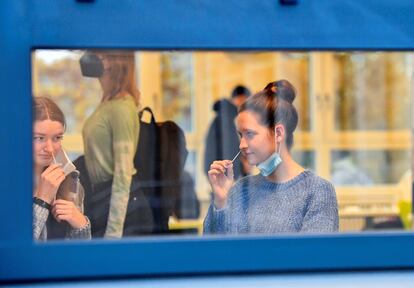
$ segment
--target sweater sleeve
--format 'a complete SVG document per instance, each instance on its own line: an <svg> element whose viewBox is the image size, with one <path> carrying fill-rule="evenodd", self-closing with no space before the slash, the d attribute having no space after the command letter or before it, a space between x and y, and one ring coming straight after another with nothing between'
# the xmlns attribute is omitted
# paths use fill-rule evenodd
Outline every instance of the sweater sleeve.
<svg viewBox="0 0 414 288"><path fill-rule="evenodd" d="M39 240L43 230L45 229L46 222L49 215L49 210L39 205L34 203L33 206L33 239L38 240Z"/></svg>
<svg viewBox="0 0 414 288"><path fill-rule="evenodd" d="M89 218L86 217L87 223L85 226L78 229L75 229L73 228L69 230L66 238L71 239L87 239L87 240L91 239L91 224Z"/></svg>
<svg viewBox="0 0 414 288"><path fill-rule="evenodd" d="M325 233L334 232L338 231L339 227L339 223L338 208L335 190L331 183L324 180L319 184L312 190L312 194L307 205L307 209L304 217L302 225L301 232L306 232Z"/></svg>
<svg viewBox="0 0 414 288"><path fill-rule="evenodd" d="M68 233L66 238L71 239L91 239L91 224L89 218L85 216L86 218L87 223L85 226L78 229L73 228L69 229ZM84 196L85 194L83 186L80 183L79 177L76 177L74 180L76 184L76 191L74 199L73 199L75 204L82 214L83 212L84 214Z"/></svg>
<svg viewBox="0 0 414 288"><path fill-rule="evenodd" d="M211 203L203 225L203 234L222 234L237 233L236 222L241 220L243 213L240 213L239 209L245 206L241 204L241 187L243 186L242 181L238 180L232 187L228 193L228 197L226 205L224 208L218 209L214 206L214 201Z"/></svg>
<svg viewBox="0 0 414 288"><path fill-rule="evenodd" d="M213 203L212 203L209 208L207 215L204 221L203 228L203 233L206 234L222 234L227 232L226 217L226 212L228 209L227 207L222 209L216 209Z"/></svg>
<svg viewBox="0 0 414 288"><path fill-rule="evenodd" d="M105 236L109 238L122 238L124 222L126 215L131 183L134 170L133 162L136 150L137 140L139 133L139 123L135 108L128 107L127 104L114 106L111 117L111 126L113 139L114 171L111 196L108 221Z"/></svg>

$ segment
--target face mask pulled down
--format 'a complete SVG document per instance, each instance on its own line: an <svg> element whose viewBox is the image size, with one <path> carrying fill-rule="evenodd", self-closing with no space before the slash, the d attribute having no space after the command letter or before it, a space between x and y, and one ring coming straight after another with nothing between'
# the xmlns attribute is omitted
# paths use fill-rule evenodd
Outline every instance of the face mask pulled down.
<svg viewBox="0 0 414 288"><path fill-rule="evenodd" d="M280 148L281 146L279 142L278 146L278 150L276 153L276 151L268 158L264 161L258 164L257 167L260 171L260 174L266 177L273 173L280 164L282 160L280 156ZM276 140L276 131L275 134L275 143L277 143Z"/></svg>

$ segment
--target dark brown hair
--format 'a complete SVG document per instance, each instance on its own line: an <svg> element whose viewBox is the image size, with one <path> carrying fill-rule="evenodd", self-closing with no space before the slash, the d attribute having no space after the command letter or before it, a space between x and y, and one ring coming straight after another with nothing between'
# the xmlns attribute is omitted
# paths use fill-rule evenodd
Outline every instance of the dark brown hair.
<svg viewBox="0 0 414 288"><path fill-rule="evenodd" d="M261 123L269 128L269 129L274 130L275 125L280 123L284 125L286 133L286 144L289 150L293 145L293 133L297 126L298 122L298 114L296 109L292 104L296 96L296 92L294 87L288 80L280 80L278 81L272 82L266 85L264 89L250 97L242 104L239 110L239 113L245 111L251 111L257 113L260 117Z"/></svg>
<svg viewBox="0 0 414 288"><path fill-rule="evenodd" d="M57 105L54 101L49 98L45 97L34 97L33 100L33 121L41 121L49 119L53 121L61 122L60 123L64 126L62 127L66 127L66 124L64 115L62 111Z"/></svg>

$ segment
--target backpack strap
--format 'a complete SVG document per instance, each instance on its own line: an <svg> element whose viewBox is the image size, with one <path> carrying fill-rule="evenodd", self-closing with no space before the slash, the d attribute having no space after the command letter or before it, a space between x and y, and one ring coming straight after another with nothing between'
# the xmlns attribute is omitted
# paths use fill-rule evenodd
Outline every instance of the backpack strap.
<svg viewBox="0 0 414 288"><path fill-rule="evenodd" d="M145 111L146 111L151 114L150 122L151 124L155 124L156 123L155 119L154 114L151 108L147 106L148 107L145 107L141 110L138 112L138 116L141 122L142 120L142 118Z"/></svg>

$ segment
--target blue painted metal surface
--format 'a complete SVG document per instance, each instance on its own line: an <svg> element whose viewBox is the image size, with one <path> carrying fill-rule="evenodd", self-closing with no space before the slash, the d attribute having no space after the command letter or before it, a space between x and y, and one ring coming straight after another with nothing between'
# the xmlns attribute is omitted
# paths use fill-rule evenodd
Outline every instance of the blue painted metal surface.
<svg viewBox="0 0 414 288"><path fill-rule="evenodd" d="M414 50L414 6L411 0L389 1L385 0L365 1L353 0L343 1L335 0L301 1L298 5L285 6L274 0L241 1L195 0L154 0L150 1L128 0L99 0L88 3L66 0L7 0L0 2L1 100L0 110L1 134L0 149L4 166L0 175L2 207L0 211L1 226L0 239L0 281L94 277L109 277L253 272L337 270L414 268L414 235L410 233L369 234L286 237L180 238L153 238L118 241L65 242L36 245L31 238L31 122L31 91L30 50L37 48L73 48L100 47L104 48L233 50L302 49Z"/></svg>
<svg viewBox="0 0 414 288"><path fill-rule="evenodd" d="M131 287L138 288L192 288L196 287L201 288L211 287L242 288L254 288L258 287L265 288L277 287L326 288L364 288L368 287L383 288L391 288L412 287L414 282L414 273L405 271L392 272L348 273L320 273L304 274L296 273L285 275L255 275L221 276L185 277L153 279L125 279L86 281L75 281L68 283L57 282L41 283L41 288L64 287L75 287L80 288L84 287L95 288L93 287L106 288L118 287L127 288ZM33 283L19 285L16 287L33 287Z"/></svg>

